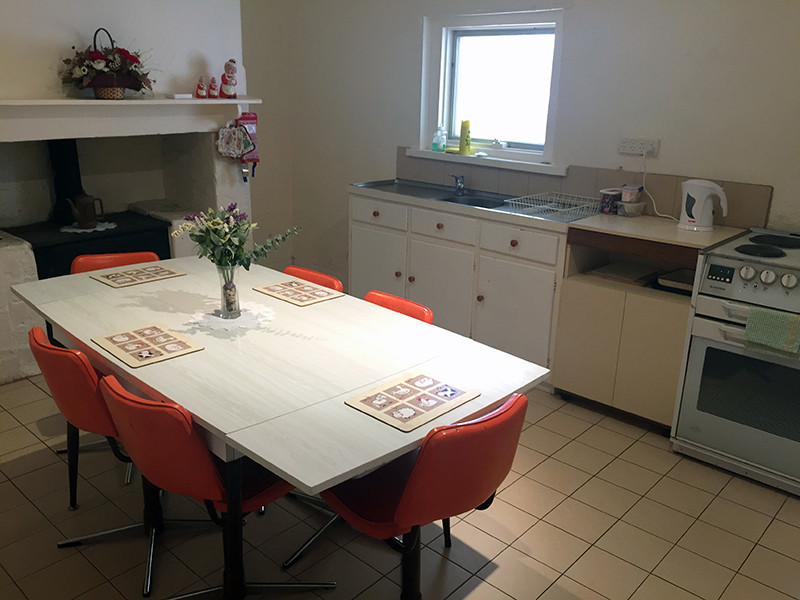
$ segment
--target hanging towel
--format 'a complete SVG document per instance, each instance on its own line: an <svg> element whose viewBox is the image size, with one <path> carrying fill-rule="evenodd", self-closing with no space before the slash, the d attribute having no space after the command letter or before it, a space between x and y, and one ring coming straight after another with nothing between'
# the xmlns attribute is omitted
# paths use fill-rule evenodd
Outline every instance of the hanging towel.
<svg viewBox="0 0 800 600"><path fill-rule="evenodd" d="M783 356L793 358L800 358L800 315L766 308L755 307L750 309L745 329L745 344L748 349L768 354Z"/></svg>

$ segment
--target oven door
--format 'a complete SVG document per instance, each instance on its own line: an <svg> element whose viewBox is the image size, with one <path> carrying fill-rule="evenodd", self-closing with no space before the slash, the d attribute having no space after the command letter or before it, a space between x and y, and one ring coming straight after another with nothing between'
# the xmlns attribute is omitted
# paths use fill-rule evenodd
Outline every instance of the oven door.
<svg viewBox="0 0 800 600"><path fill-rule="evenodd" d="M745 348L744 327L733 323L724 323L700 317L694 317L682 397L673 437L677 450L684 451L687 444L713 462L785 489L800 490L800 361L753 352Z"/></svg>

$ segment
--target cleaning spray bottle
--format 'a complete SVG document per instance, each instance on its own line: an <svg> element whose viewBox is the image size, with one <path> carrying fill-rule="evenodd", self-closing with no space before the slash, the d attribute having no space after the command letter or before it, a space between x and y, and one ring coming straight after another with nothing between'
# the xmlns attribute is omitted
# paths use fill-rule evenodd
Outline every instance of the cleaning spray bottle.
<svg viewBox="0 0 800 600"><path fill-rule="evenodd" d="M445 152L447 147L447 133L444 129L442 124L439 124L438 128L433 138L432 145L432 152Z"/></svg>

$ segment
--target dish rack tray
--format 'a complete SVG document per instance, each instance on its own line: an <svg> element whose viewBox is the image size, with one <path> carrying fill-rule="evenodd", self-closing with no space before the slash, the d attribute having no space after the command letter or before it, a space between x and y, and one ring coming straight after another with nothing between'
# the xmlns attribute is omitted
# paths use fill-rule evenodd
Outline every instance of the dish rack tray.
<svg viewBox="0 0 800 600"><path fill-rule="evenodd" d="M567 223L600 213L600 199L560 193L556 192L546 192L533 195L514 198L507 200L506 203L512 212L563 223Z"/></svg>

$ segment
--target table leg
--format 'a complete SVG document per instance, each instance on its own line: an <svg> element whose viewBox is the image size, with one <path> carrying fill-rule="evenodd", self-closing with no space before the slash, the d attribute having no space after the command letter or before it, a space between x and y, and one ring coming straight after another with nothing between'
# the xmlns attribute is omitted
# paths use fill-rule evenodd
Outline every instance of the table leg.
<svg viewBox="0 0 800 600"><path fill-rule="evenodd" d="M239 600L245 597L245 584L243 558L242 511L241 485L242 481L242 457L226 463L226 476L225 480L227 499L227 511L224 516L223 531L223 541L225 566L223 580L223 600Z"/></svg>

